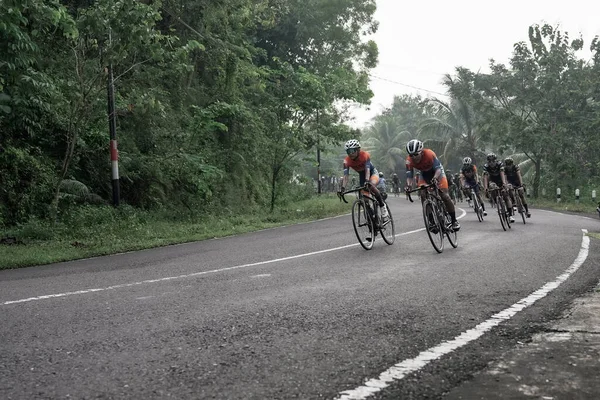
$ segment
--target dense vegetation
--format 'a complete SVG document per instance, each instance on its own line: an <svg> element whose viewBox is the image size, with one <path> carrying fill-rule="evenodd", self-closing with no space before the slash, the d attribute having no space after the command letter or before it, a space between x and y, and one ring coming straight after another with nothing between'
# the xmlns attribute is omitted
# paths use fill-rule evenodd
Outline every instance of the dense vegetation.
<svg viewBox="0 0 600 400"><path fill-rule="evenodd" d="M4 0L0 6L0 225L15 225L34 217L54 220L78 203L104 204L112 200L107 115L107 71L111 66L114 72L122 202L143 209L167 208L192 214L213 208L247 211L263 206L271 210L293 190L294 198L312 196L312 186L288 188L291 177L299 162L298 154L316 145L337 142L347 137L350 129L342 122L348 117L344 105L348 102L367 102L371 95L368 85L368 71L377 63L377 46L363 37L376 30L375 0L221 0L176 0L154 1L122 0Z"/></svg>
<svg viewBox="0 0 600 400"><path fill-rule="evenodd" d="M368 86L370 69L377 65L377 45L366 38L378 28L374 20L375 0L95 0L3 0L0 7L0 226L13 227L31 220L66 222L82 204L109 204L112 198L108 141L107 91L109 69L114 75L122 202L136 210L160 210L163 214L194 216L214 211L239 213L262 209L273 211L291 199L307 199L315 192L309 178L316 178L314 155L317 144L324 150L321 170L326 174L339 174L340 142L361 135L347 126L349 103L367 103L372 95ZM477 73L459 67L445 78L449 99L402 96L367 128L361 138L383 171L403 173L404 143L417 136L438 152L447 167L457 171L462 157L468 155L481 164L486 151L513 156L520 162L535 196L545 190L595 187L600 181L600 41L596 37L586 46L582 38L570 39L568 34L550 26L531 26L528 41L515 44L509 66L491 61L491 73ZM580 56L589 49L590 57Z"/></svg>

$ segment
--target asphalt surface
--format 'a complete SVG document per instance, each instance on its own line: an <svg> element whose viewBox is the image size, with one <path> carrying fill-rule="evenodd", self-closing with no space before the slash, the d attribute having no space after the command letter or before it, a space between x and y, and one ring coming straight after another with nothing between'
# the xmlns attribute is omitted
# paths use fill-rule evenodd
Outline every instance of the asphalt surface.
<svg viewBox="0 0 600 400"><path fill-rule="evenodd" d="M534 209L526 225L519 221L506 233L492 212L482 224L465 204L457 250L447 244L443 254L436 254L424 232L420 206L395 197L388 199L396 222L397 241L390 247L378 238L372 251L365 251L356 242L349 215L227 238L72 262L0 272L0 399L119 398L238 399L397 398L543 398L545 387L552 398L595 398L600 389L590 377L598 377L598 319L582 325L578 304L599 304L587 299L600 280L599 242L592 238L586 251L584 230L599 231L600 220ZM568 361L581 384L556 386L552 393L544 382L565 374ZM531 296L544 287L544 295ZM549 339L554 334L565 340Z"/></svg>

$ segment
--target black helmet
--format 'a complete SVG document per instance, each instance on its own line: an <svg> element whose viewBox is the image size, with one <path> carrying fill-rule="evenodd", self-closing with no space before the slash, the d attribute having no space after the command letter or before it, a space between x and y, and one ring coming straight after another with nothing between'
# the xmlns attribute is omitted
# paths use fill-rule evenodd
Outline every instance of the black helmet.
<svg viewBox="0 0 600 400"><path fill-rule="evenodd" d="M514 159L513 161L512 157L507 157L506 159L505 157L504 164L507 166L512 166L514 163Z"/></svg>
<svg viewBox="0 0 600 400"><path fill-rule="evenodd" d="M495 153L489 153L487 156L487 160L490 161L496 161L497 157Z"/></svg>

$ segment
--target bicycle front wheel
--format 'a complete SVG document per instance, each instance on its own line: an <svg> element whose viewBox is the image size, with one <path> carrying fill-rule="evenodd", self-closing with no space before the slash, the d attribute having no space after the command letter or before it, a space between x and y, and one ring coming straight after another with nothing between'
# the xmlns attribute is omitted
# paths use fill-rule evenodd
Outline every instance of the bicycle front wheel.
<svg viewBox="0 0 600 400"><path fill-rule="evenodd" d="M525 210L523 204L519 195L519 193L517 193L515 197L516 197L516 202L518 211L520 214L522 218L524 224L526 224L526 219Z"/></svg>
<svg viewBox="0 0 600 400"><path fill-rule="evenodd" d="M454 249L458 246L458 238L457 231L455 231L452 227L452 222L450 214L447 212L445 208L444 209L445 226L444 228L446 236L447 237L449 242Z"/></svg>
<svg viewBox="0 0 600 400"><path fill-rule="evenodd" d="M495 201L496 205L496 209L503 229L506 232L507 228L505 216L505 212L504 201L498 196Z"/></svg>
<svg viewBox="0 0 600 400"><path fill-rule="evenodd" d="M437 215L437 211L434 206L430 201L426 200L423 204L423 215L425 226L426 231L431 242L434 248L438 253L442 252L444 247L443 238L444 233L442 228L441 221L439 221Z"/></svg>
<svg viewBox="0 0 600 400"><path fill-rule="evenodd" d="M354 229L358 240L362 247L366 250L370 250L373 246L375 238L375 231L374 222L371 214L367 208L365 201L358 198L353 204L352 211L352 217Z"/></svg>
<svg viewBox="0 0 600 400"><path fill-rule="evenodd" d="M483 210L478 198L478 197L475 192L471 192L471 196L473 201L473 206L479 221L482 222L483 220Z"/></svg>
<svg viewBox="0 0 600 400"><path fill-rule="evenodd" d="M388 217L382 224L380 231L383 239L388 245L392 245L395 240L395 229L393 217L390 208L386 205L388 213Z"/></svg>

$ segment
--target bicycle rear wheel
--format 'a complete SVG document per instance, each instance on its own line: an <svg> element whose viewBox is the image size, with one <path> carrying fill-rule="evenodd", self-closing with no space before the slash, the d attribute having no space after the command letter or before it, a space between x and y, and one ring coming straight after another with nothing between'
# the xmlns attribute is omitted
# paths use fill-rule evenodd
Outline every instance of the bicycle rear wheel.
<svg viewBox="0 0 600 400"><path fill-rule="evenodd" d="M426 200L423 204L423 215L425 226L426 231L432 244L434 248L438 253L442 252L444 247L443 238L444 232L441 225L441 221L439 221L437 215L437 211L434 206L430 201Z"/></svg>
<svg viewBox="0 0 600 400"><path fill-rule="evenodd" d="M352 219L355 233L360 244L366 250L370 250L373 246L375 238L375 229L373 219L371 214L367 208L365 201L358 198L353 204L352 211Z"/></svg>
<svg viewBox="0 0 600 400"><path fill-rule="evenodd" d="M388 213L388 217L384 223L383 221L379 230L383 239L388 245L392 245L395 240L395 227L393 217L390 208L386 205Z"/></svg>

